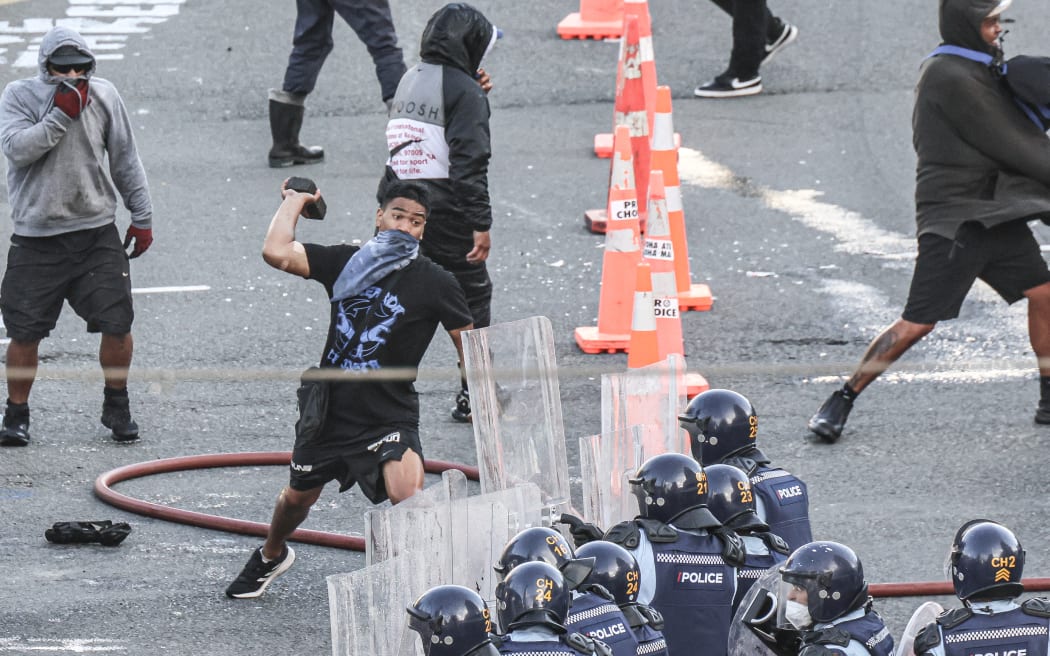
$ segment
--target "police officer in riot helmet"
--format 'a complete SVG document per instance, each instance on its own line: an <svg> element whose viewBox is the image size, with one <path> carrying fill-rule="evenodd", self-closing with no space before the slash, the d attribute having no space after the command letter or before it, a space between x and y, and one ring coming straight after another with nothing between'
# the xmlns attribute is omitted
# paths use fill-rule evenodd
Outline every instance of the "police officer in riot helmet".
<svg viewBox="0 0 1050 656"><path fill-rule="evenodd" d="M669 654L686 653L700 645L711 646L706 656L725 656L736 585L736 565L743 563L744 549L740 538L720 524L707 508L707 479L697 460L683 454L665 453L651 458L642 464L630 484L639 506L639 514L634 520L620 523L609 530L603 538L625 547L637 559L641 577L638 601L660 611L665 623L663 631Z"/></svg>
<svg viewBox="0 0 1050 656"><path fill-rule="evenodd" d="M1050 598L1034 598L1018 603L1017 598L1025 591L1021 581L1026 554L1015 534L1005 526L990 520L979 519L967 522L956 532L946 565L947 573L952 580L956 596L962 601L963 607L946 611L916 635L914 646L915 656L963 656L976 653L989 654L1013 653L1034 656L1048 653L1050 628Z"/></svg>
<svg viewBox="0 0 1050 656"><path fill-rule="evenodd" d="M409 628L418 633L422 644L424 656L497 656L498 652L491 639L493 628L486 605L477 593L463 586L443 585L428 590L413 604L406 609L409 617Z"/></svg>
<svg viewBox="0 0 1050 656"><path fill-rule="evenodd" d="M724 389L711 389L694 397L679 418L680 426L689 433L693 456L706 467L713 464L728 464L747 472L756 496L755 505L758 516L793 549L812 540L812 533L810 525L808 491L804 482L781 468L772 466L768 457L757 448L758 418L754 407L746 397L733 391Z"/></svg>
<svg viewBox="0 0 1050 656"><path fill-rule="evenodd" d="M667 656L666 642L662 632L664 622L661 614L652 607L638 603L640 584L640 571L634 557L625 549L619 545L603 540L586 543L577 550L577 557L594 557L594 567L584 583L598 585L610 592L615 602L619 606L638 645L636 653L651 656ZM602 639L613 647L612 640L597 635Z"/></svg>
<svg viewBox="0 0 1050 656"><path fill-rule="evenodd" d="M500 654L542 654L575 656L581 654L588 656L611 656L611 652L605 644L577 633L569 633L564 625L570 603L570 592L559 570L546 562L534 561L520 564L508 571L496 587L497 617L501 633L494 641Z"/></svg>
<svg viewBox="0 0 1050 656"><path fill-rule="evenodd" d="M547 563L559 569L571 594L570 604L571 610L564 621L567 630L605 641L616 656L636 656L638 641L628 629L628 622L609 591L602 586L587 582L587 576L591 573L595 562L593 558L577 558L567 540L556 530L545 527L531 527L520 532L507 543L494 568L501 579L510 571L522 563L535 561Z"/></svg>
<svg viewBox="0 0 1050 656"><path fill-rule="evenodd" d="M768 525L759 518L755 511L755 497L748 475L740 469L727 464L715 464L703 467L708 481L708 508L725 527L734 531L742 539L746 552L743 564L737 567L737 590L733 609L738 607L750 588L762 574L772 567L785 561L792 550L781 537L771 532Z"/></svg>
<svg viewBox="0 0 1050 656"><path fill-rule="evenodd" d="M800 631L802 642L799 656L892 656L894 642L882 619L872 607L860 560L851 548L836 542L819 541L809 543L796 549L780 569L781 584L778 596L778 623L783 627L791 627Z"/></svg>

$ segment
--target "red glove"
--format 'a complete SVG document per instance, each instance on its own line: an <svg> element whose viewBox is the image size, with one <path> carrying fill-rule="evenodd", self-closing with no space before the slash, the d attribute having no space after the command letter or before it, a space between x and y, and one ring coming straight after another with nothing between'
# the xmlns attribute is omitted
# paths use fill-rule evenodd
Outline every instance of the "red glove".
<svg viewBox="0 0 1050 656"><path fill-rule="evenodd" d="M64 80L57 85L54 97L54 104L72 119L77 119L83 110L90 104L89 91L89 84L87 79L77 79L76 81Z"/></svg>
<svg viewBox="0 0 1050 656"><path fill-rule="evenodd" d="M153 241L152 228L140 228L130 224L127 230L123 246L126 249L134 239L134 246L129 256L131 258L135 258L139 256L149 248Z"/></svg>

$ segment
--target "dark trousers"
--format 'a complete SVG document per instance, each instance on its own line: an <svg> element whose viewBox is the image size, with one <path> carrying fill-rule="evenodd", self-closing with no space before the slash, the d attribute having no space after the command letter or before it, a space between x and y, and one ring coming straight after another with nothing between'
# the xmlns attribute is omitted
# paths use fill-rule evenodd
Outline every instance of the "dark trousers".
<svg viewBox="0 0 1050 656"><path fill-rule="evenodd" d="M373 60L384 102L393 97L401 77L406 69L401 48L399 47L388 0L297 0L297 15L292 48L282 88L285 92L305 96L312 92L324 62L334 47L332 35L335 13L345 20L365 45Z"/></svg>
<svg viewBox="0 0 1050 656"><path fill-rule="evenodd" d="M711 0L733 18L733 46L728 70L741 79L750 77L758 73L761 62L765 55L765 45L778 37L783 29L783 23L771 13L765 0Z"/></svg>

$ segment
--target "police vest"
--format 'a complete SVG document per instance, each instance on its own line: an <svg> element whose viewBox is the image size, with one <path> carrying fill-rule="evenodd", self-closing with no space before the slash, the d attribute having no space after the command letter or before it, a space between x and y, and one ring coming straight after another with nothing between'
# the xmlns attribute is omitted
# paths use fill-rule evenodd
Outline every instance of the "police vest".
<svg viewBox="0 0 1050 656"><path fill-rule="evenodd" d="M570 632L577 632L604 642L611 648L614 656L635 656L638 645L637 641L623 613L613 600L595 592L587 591L575 597L572 601L569 613L566 618L565 625Z"/></svg>
<svg viewBox="0 0 1050 656"><path fill-rule="evenodd" d="M892 656L894 651L894 643L891 635L878 613L870 609L864 616L854 620L843 622L827 628L803 633L802 637L803 645L800 656L807 653L807 647L814 645L830 645L845 648L853 641L857 641L873 656Z"/></svg>
<svg viewBox="0 0 1050 656"><path fill-rule="evenodd" d="M674 542L651 542L655 564L655 595L650 605L664 616L663 632L670 655L692 653L701 648L706 656L726 656L728 636L733 611L732 607L736 586L736 568L727 564L722 555L724 543L715 535L700 535L680 530Z"/></svg>
<svg viewBox="0 0 1050 656"><path fill-rule="evenodd" d="M763 520L770 526L770 531L784 539L793 550L813 540L809 516L809 498L806 484L785 470L758 465L750 474L750 481L755 492L762 500L766 516Z"/></svg>
<svg viewBox="0 0 1050 656"><path fill-rule="evenodd" d="M537 641L524 641L516 642L505 636L499 636L493 640L500 654L527 654L531 656L600 656L609 654L608 648L603 645L599 646L590 639L578 634L571 634L553 637L549 640Z"/></svg>
<svg viewBox="0 0 1050 656"><path fill-rule="evenodd" d="M737 568L737 588L734 600L734 609L738 607L744 597L760 576L773 566L783 562L787 559L787 555L778 551L763 538L767 535L774 539L778 536L770 534L750 536L756 539L763 540L767 548L764 553L748 550L744 559L744 563ZM744 539L745 546L749 546L750 537Z"/></svg>
<svg viewBox="0 0 1050 656"><path fill-rule="evenodd" d="M1000 613L988 614L974 613L960 623L951 625L950 617L959 613L950 611L937 618L942 630L944 649L946 656L1045 656L1048 652L1048 617L1032 615L1022 607ZM949 620L942 624L942 618Z"/></svg>

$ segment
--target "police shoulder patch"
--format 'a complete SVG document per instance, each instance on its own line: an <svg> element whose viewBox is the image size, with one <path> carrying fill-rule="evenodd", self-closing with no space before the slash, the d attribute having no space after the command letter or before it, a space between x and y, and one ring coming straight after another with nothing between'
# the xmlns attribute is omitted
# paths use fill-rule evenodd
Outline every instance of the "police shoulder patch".
<svg viewBox="0 0 1050 656"><path fill-rule="evenodd" d="M603 539L618 544L629 550L634 550L639 546L640 540L640 528L633 522L621 522L610 528L605 535Z"/></svg>
<svg viewBox="0 0 1050 656"><path fill-rule="evenodd" d="M937 617L936 622L947 629L953 628L964 622L973 616L973 611L967 607L950 609L942 613Z"/></svg>
<svg viewBox="0 0 1050 656"><path fill-rule="evenodd" d="M1020 605L1025 614L1038 617L1050 617L1050 598L1042 597L1037 598L1032 598L1025 601Z"/></svg>
<svg viewBox="0 0 1050 656"><path fill-rule="evenodd" d="M931 622L921 629L914 639L913 650L916 656L921 656L937 646L941 641L941 635L936 622Z"/></svg>

